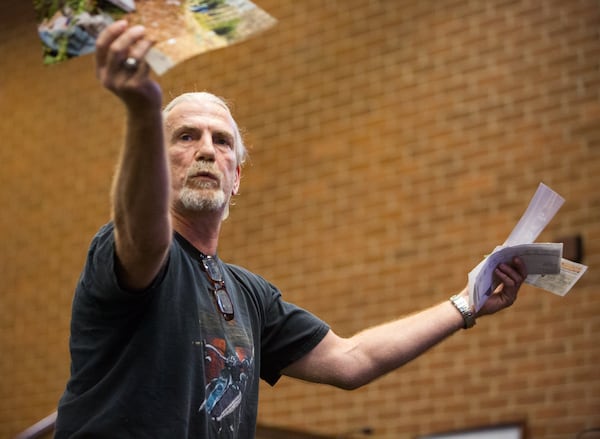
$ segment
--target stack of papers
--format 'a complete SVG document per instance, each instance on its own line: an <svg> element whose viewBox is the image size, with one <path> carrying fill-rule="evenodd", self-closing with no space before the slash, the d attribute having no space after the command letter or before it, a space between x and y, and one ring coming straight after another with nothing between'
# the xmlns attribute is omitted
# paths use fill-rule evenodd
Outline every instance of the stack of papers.
<svg viewBox="0 0 600 439"><path fill-rule="evenodd" d="M573 286L585 272L588 267L584 265L562 258L562 243L533 243L566 200L541 182L527 209L503 245L499 246L469 273L468 280L469 297L470 305L478 312L500 283L494 276L494 269L501 263L511 263L516 256L520 257L527 267L528 275L524 282L561 296L567 294Z"/></svg>

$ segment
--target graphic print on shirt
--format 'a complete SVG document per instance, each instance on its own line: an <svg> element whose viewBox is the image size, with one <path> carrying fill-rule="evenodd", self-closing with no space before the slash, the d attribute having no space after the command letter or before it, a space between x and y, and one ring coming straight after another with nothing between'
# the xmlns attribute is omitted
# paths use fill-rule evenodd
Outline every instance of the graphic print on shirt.
<svg viewBox="0 0 600 439"><path fill-rule="evenodd" d="M219 423L219 428L225 428L230 431L236 431L239 420L239 410L248 381L252 379L253 357L252 348L228 345L227 341L221 338L214 338L204 342L204 367L206 379L205 399L199 408L199 412L204 410L212 420Z"/></svg>

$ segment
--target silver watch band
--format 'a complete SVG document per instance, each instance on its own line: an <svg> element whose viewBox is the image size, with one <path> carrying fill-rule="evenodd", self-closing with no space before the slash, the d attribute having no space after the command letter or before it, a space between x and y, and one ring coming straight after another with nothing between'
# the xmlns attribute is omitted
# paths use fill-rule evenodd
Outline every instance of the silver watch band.
<svg viewBox="0 0 600 439"><path fill-rule="evenodd" d="M450 301L460 313L462 315L464 322L463 329L468 329L472 327L476 324L474 311L470 307L467 300L463 296L455 295L450 298Z"/></svg>

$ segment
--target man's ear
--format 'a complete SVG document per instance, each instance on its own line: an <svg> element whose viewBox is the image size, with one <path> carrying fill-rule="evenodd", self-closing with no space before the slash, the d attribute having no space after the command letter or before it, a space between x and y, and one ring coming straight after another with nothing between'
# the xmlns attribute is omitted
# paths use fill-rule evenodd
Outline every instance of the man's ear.
<svg viewBox="0 0 600 439"><path fill-rule="evenodd" d="M236 174L234 184L232 190L232 196L234 196L238 193L240 185L241 177L241 165L236 166Z"/></svg>

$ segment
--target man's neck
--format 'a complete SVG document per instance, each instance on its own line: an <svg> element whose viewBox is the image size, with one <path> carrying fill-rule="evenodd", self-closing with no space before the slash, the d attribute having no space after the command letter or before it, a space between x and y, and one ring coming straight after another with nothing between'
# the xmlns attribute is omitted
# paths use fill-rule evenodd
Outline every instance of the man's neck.
<svg viewBox="0 0 600 439"><path fill-rule="evenodd" d="M172 217L174 230L182 236L201 252L208 255L216 255L221 224L221 219L222 215L218 212L202 212L181 214L177 212L173 212Z"/></svg>

